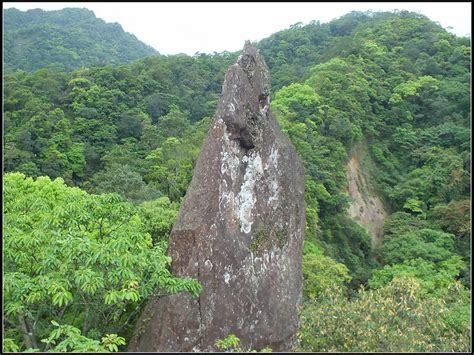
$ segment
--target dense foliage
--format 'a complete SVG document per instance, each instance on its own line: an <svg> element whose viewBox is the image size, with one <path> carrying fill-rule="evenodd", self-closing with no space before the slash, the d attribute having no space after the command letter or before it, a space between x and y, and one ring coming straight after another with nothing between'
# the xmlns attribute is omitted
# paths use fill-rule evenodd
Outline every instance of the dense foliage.
<svg viewBox="0 0 474 355"><path fill-rule="evenodd" d="M68 8L56 11L44 11L40 9L29 10L25 12L12 8L3 10L4 27L4 69L8 71L20 69L27 71L33 71L49 65L56 65L68 71L85 66L105 64L117 64L128 63L134 60L148 56L158 54L153 48L142 43L133 35L124 31L119 23L107 23L96 17L93 12L84 8Z"/></svg>
<svg viewBox="0 0 474 355"><path fill-rule="evenodd" d="M302 310L301 349L308 351L458 351L470 349L470 342L469 275L470 252L469 245L470 223L468 202L470 198L470 107L468 103L470 74L470 42L446 32L423 16L404 12L397 14L350 14L330 23L328 29L323 25L296 26L274 36L284 48L286 38L298 44L290 50L276 53L286 53L287 62L297 62L300 73L305 65L302 47L310 48L314 64L299 75L304 79L282 87L276 94L272 106L282 128L290 137L304 162L306 171L307 240L323 247L327 255L348 267L348 275L341 266L307 250L303 260L306 302ZM349 151L361 143L369 150L366 175L392 215L387 221L381 250L373 251L364 231L360 231L344 216L347 205L345 166ZM404 310L397 289L413 289L404 298L413 303ZM384 267L375 271L371 256L376 251ZM354 294L354 287L367 281L371 289ZM309 34L317 27L322 30L316 42ZM402 284L405 277L416 278L411 284ZM396 308L401 317L392 317L391 307ZM351 278L350 289L343 288L347 277ZM454 288L463 296L449 296ZM454 297L456 302L447 301L446 297Z"/></svg>
<svg viewBox="0 0 474 355"><path fill-rule="evenodd" d="M5 104L4 126L6 131L4 163L6 171L20 171L30 176L62 177L67 183L85 188L92 192L116 192L124 194L130 201L140 201L166 195L173 201L182 197L191 178L193 165L199 153L203 138L208 129L209 117L215 108L220 87L218 74L208 75L213 69L207 65L218 63L223 72L230 59L229 55L213 57L204 55L194 58L167 58L151 57L130 66L85 68L66 74L51 68L42 69L30 74L19 72L5 77ZM181 80L183 75L192 75L185 80ZM193 95L197 92L201 92L197 98ZM201 104L195 105L197 99Z"/></svg>
<svg viewBox="0 0 474 355"><path fill-rule="evenodd" d="M449 287L447 295L441 298L420 296L418 282L412 278L397 278L382 288L375 290L360 290L354 300L348 300L341 290L331 290L306 305L301 318L300 344L302 351L327 352L436 352L453 352L466 351L470 346L470 317L465 315L469 312L469 291L459 284L454 284Z"/></svg>
<svg viewBox="0 0 474 355"><path fill-rule="evenodd" d="M296 24L257 43L271 70L274 92L271 106L283 131L289 136L305 165L306 240L303 260L304 292L300 349L307 351L470 351L470 184L471 173L470 134L470 39L456 37L422 15L406 12L384 13L351 13L327 23ZM22 319L37 325L39 338L52 339L53 334L66 344L79 344L113 350L115 332L127 338L126 323L132 324L137 303L143 302L156 282L151 274L136 270L137 289L127 275L116 275L115 281L107 284L108 273L100 274L100 264L89 266L92 281L101 277L92 296L82 289L69 253L82 255L80 249L63 250L58 243L43 243L44 239L65 243L80 237L92 241L76 246L91 256L101 243L120 243L100 252L114 254L133 239L124 238L125 232L135 234L134 247L142 246L142 252L128 261L126 251L105 262L124 263L133 271L135 263L149 263L151 253L158 253L161 272L166 273L163 249L192 175L192 171L218 100L225 71L239 53L225 53L210 55L151 56L126 65L79 68L69 73L54 65L29 73L17 71L4 76L4 164L6 172L22 172L36 181L19 174L6 175L10 185L6 198L14 207L5 208L7 227L7 274L32 273L12 283L22 289L7 293L6 304L18 312L8 318L6 347L13 348L22 342ZM366 177L389 211L379 250L373 250L370 235L346 215L350 201L345 168L349 154L361 145L369 153L360 156ZM29 253L15 252L14 243L36 243L34 257L59 258L63 266L24 270ZM107 229L118 224L115 239L96 241L102 212L108 218ZM47 272L62 288L34 293L35 282ZM89 311L76 302L81 293L101 300ZM120 315L119 303L125 312L116 320L99 317L109 306ZM14 195L28 189L31 201L23 203ZM36 305L46 297L52 302L46 313ZM101 205L100 210L82 212L81 204ZM69 186L76 186L88 192L66 187L61 180L52 181L40 176L59 177ZM84 328L87 311L98 316ZM50 320L65 321L55 333ZM22 215L26 208L39 208L32 216ZM238 346L235 339L231 338L223 345ZM47 207L32 203L36 195ZM25 54L23 59L33 65L35 59ZM21 349L33 346L25 337ZM111 200L123 209L111 210ZM80 336L89 336L90 343L83 343ZM57 190L54 198L43 194ZM82 316L68 317L73 310ZM138 301L130 293L139 294Z"/></svg>
<svg viewBox="0 0 474 355"><path fill-rule="evenodd" d="M178 279L171 275L167 267L171 259L165 255L165 245L158 243L153 245L151 235L147 233L136 207L125 201L117 194L90 195L82 190L66 186L61 178L51 181L49 177L27 178L22 173L11 173L4 176L4 246L3 261L5 320L7 324L6 334L16 339L24 339L26 347L40 348L39 339L46 338L51 331L51 321L78 328L78 335L96 339L109 333L123 332L137 314L141 305L157 287L165 294L188 291L196 295L201 287L195 280ZM73 328L59 328L56 333L52 332L49 339L56 340L63 334L75 333Z"/></svg>

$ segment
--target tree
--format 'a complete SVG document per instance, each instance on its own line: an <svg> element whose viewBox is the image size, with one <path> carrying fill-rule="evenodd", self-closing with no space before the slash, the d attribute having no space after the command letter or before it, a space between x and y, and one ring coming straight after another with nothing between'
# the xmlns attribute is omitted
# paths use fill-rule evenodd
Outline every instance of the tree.
<svg viewBox="0 0 474 355"><path fill-rule="evenodd" d="M34 180L20 173L9 173L4 176L4 297L6 329L7 337L23 340L23 347L43 348L38 340L47 336L51 330L50 320L81 329L82 334L96 338L107 333L124 332L134 320L142 303L158 286L163 294L187 291L196 296L201 287L195 280L174 278L167 268L170 261L161 245L153 245L151 236L144 231L144 227L135 207L115 194L90 195L80 189L67 187L61 178L52 181L47 177L40 177Z"/></svg>
<svg viewBox="0 0 474 355"><path fill-rule="evenodd" d="M411 198L408 198L403 206L403 208L404 210L414 214L422 214L423 212L422 205L422 201L415 199Z"/></svg>
<svg viewBox="0 0 474 355"><path fill-rule="evenodd" d="M409 232L396 236L392 236L382 244L380 251L382 258L386 264L394 264L403 263L404 261L418 258L436 263L444 261L454 256L454 235L430 229L422 229L411 232Z"/></svg>
<svg viewBox="0 0 474 355"><path fill-rule="evenodd" d="M191 150L177 138L173 137L169 137L163 142L161 147L154 150L145 158L149 163L149 168L148 172L145 176L146 181L152 185L159 186L167 195L171 201L176 201L183 197L190 182L192 177L192 169L196 158L195 152Z"/></svg>
<svg viewBox="0 0 474 355"><path fill-rule="evenodd" d="M345 283L350 281L349 271L345 265L337 262L329 257L323 255L323 250L319 247L309 241L305 241L302 266L303 278L303 292L305 296L311 299L317 298L319 294L345 286Z"/></svg>
<svg viewBox="0 0 474 355"><path fill-rule="evenodd" d="M164 138L173 137L177 137L177 138L185 136L188 131L190 127L190 123L187 118L187 115L179 110L179 109L176 105L172 105L169 113L164 116L160 117L157 125L160 132Z"/></svg>
<svg viewBox="0 0 474 355"><path fill-rule="evenodd" d="M437 263L427 261L420 258L407 260L400 264L386 265L381 269L374 272L368 283L371 288L376 289L388 285L393 279L403 277L411 277L416 279L420 285L420 296L431 295L439 298L445 295L448 291L449 286L455 282L461 271L466 269L466 265L459 256L455 256L447 260Z"/></svg>
<svg viewBox="0 0 474 355"><path fill-rule="evenodd" d="M81 331L79 329L69 325L59 325L56 321L50 322L56 327L46 339L42 339L42 342L45 343L50 352L117 352L120 345L125 345L125 339L114 334L108 334L101 338L101 341L91 339L81 335Z"/></svg>
<svg viewBox="0 0 474 355"><path fill-rule="evenodd" d="M323 122L319 116L319 97L309 85L296 83L285 87L278 91L275 98L275 102L272 107L274 110L278 110L282 116L284 116L280 118L292 122L297 121L304 122L309 119L319 125Z"/></svg>
<svg viewBox="0 0 474 355"><path fill-rule="evenodd" d="M170 109L170 99L168 94L164 93L156 93L149 96L145 99L145 106L146 112L150 115L152 124L157 124L159 117L164 116L168 114Z"/></svg>
<svg viewBox="0 0 474 355"><path fill-rule="evenodd" d="M454 283L443 298L427 298L421 296L419 283L414 278L396 278L382 288L371 290L360 289L355 297L347 298L341 290L323 293L304 307L301 314L301 326L298 334L300 350L312 352L432 352L470 351L470 328L469 291L458 283ZM461 312L465 312L463 317L459 317Z"/></svg>
<svg viewBox="0 0 474 355"><path fill-rule="evenodd" d="M416 231L420 229L429 228L430 225L428 221L424 219L422 219L420 215L415 215L404 212L399 211L394 213L387 217L384 224L384 238L388 240L389 238L407 233Z"/></svg>
<svg viewBox="0 0 474 355"><path fill-rule="evenodd" d="M140 139L142 132L142 122L136 113L127 111L122 113L118 119L117 124L117 136L120 140L120 138L127 138L132 137L138 140Z"/></svg>
<svg viewBox="0 0 474 355"><path fill-rule="evenodd" d="M170 202L169 197L161 197L151 201L144 201L139 207L138 212L147 232L152 236L154 242L163 241L167 241L170 232L178 214L179 204L175 202Z"/></svg>
<svg viewBox="0 0 474 355"><path fill-rule="evenodd" d="M450 203L437 205L433 210L433 218L442 228L448 232L465 239L469 239L471 233L470 218L470 200L466 199L467 200L451 201Z"/></svg>
<svg viewBox="0 0 474 355"><path fill-rule="evenodd" d="M471 207L470 199L465 199L467 200L451 201L450 203L437 205L432 211L432 215L433 223L445 231L455 235L454 242L454 249L457 254L462 256L463 260L469 265L471 262L471 217L470 215ZM468 287L471 283L470 270L469 268L464 272L462 274L462 281Z"/></svg>
<svg viewBox="0 0 474 355"><path fill-rule="evenodd" d="M128 165L122 165L115 163L113 163L105 169L95 174L92 180L92 186L89 190L94 193L110 193L114 192L119 194L131 202L140 203L147 200L152 200L160 195L159 191L148 185L144 182L142 176Z"/></svg>

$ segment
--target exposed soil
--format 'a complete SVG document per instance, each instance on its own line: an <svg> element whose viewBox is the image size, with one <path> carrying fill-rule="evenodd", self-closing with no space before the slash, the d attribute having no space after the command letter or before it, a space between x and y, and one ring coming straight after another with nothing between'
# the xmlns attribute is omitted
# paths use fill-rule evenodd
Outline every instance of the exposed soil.
<svg viewBox="0 0 474 355"><path fill-rule="evenodd" d="M382 202L370 189L365 177L362 173L356 148L354 150L346 166L346 171L348 182L348 191L351 202L348 212L350 217L365 229L372 237L372 244L375 255L381 243L384 222L387 213Z"/></svg>

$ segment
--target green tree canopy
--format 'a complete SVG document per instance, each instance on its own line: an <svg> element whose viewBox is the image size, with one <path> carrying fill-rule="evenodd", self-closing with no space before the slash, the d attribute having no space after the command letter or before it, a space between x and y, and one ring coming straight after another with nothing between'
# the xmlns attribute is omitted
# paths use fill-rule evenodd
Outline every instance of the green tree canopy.
<svg viewBox="0 0 474 355"><path fill-rule="evenodd" d="M18 172L4 175L4 302L7 327L5 331L12 338L23 339L23 347L42 348L39 339L46 337L51 330L50 320L82 329L82 334L100 336L124 331L138 311L142 302L159 286L163 294L188 291L195 295L200 291L200 285L192 279L180 279L173 277L168 269L170 259L161 245L153 245L151 236L146 231L136 208L116 194L91 195L77 188L67 187L61 178L52 181L47 177L40 177L34 180Z"/></svg>

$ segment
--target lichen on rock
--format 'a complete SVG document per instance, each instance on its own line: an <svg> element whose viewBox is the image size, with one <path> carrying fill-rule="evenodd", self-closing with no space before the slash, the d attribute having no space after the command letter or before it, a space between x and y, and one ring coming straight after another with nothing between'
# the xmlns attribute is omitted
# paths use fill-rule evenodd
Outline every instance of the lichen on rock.
<svg viewBox="0 0 474 355"><path fill-rule="evenodd" d="M270 111L270 75L263 58L257 49L247 42L237 62L230 66L225 76L222 94L213 122L194 170L194 174L170 237L168 254L173 258L171 269L176 276L196 278L204 288L196 300L186 292L150 301L143 313L142 319L151 318L144 326L145 331L136 333L129 347L129 351L215 351L215 341L233 333L240 338L242 347L260 349L270 346L274 351L288 351L293 349L296 334L299 324L297 308L301 300L302 275L301 266L305 214L304 203L304 172L301 162L288 138L282 134L274 117ZM140 320L137 329L141 329L144 323Z"/></svg>

